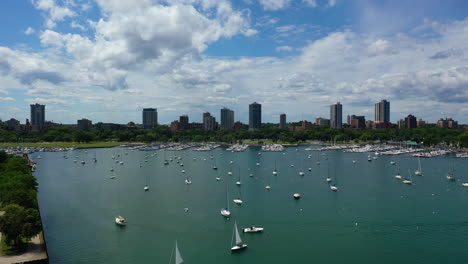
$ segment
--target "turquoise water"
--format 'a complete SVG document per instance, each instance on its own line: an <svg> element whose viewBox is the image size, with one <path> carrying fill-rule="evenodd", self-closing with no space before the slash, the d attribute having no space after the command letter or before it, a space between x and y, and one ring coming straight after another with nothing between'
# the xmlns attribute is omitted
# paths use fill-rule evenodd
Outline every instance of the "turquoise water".
<svg viewBox="0 0 468 264"><path fill-rule="evenodd" d="M286 149L285 153L269 152L258 155L259 149L250 149L241 153L232 153L219 148L211 152L177 151L166 151L165 157L182 156L183 168L174 161L164 166L164 150L158 151L155 157L150 156L155 152L133 151L117 148L68 151L69 159L64 159L61 153L48 153L32 154L33 159L41 154L35 174L39 182L39 201L51 263L169 263L176 238L185 263L464 263L468 262L468 188L462 187L461 182L468 181L468 160L449 157L421 159L424 176L415 176L413 172L417 167L417 159L409 156L392 157L382 156L371 162L367 161L367 153L344 153L340 151L305 151L304 147ZM231 254L230 250L234 219L240 228L253 225L266 228L262 234L240 234L249 248L238 254ZM404 177L410 168L414 184L409 186L394 178L397 166L389 164L392 159L396 160ZM226 180L229 192L231 217L228 221L220 215L220 209L226 205ZM450 182L445 179L449 164L456 168L457 182ZM332 192L325 180L328 173L337 183L340 192ZM122 228L114 224L114 217L120 214L127 219L128 225ZM116 164L110 156L121 154L124 165ZM234 204L231 200L240 196L245 203L241 206ZM242 187L235 186L240 168ZM297 201L292 198L294 192L301 193L301 199ZM184 182L187 175L193 183L187 186ZM142 190L148 181L150 189L147 193ZM276 160L278 175L272 175ZM301 169L306 173L302 178L298 173ZM214 162L219 167L217 171L212 169ZM265 185L271 185L272 189L267 191ZM91 162L95 155L99 162ZM80 165L82 157L87 162ZM113 173L117 178L109 179Z"/></svg>

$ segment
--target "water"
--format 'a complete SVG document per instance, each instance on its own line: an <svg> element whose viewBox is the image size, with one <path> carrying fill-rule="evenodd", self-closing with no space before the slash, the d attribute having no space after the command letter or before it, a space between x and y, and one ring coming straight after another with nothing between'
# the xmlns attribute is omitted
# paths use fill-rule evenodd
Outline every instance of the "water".
<svg viewBox="0 0 468 264"><path fill-rule="evenodd" d="M421 160L424 176L414 176L418 160L408 156L392 157L383 155L371 162L367 161L367 153L344 153L340 151L315 152L299 147L286 149L285 154L274 152L258 154L259 149L250 149L242 153L233 153L220 149L210 152L178 151L166 151L166 157L182 156L183 168L174 161L164 166L164 150L152 157L153 152L131 151L124 149L97 149L68 151L69 159L64 159L61 153L42 153L35 174L39 182L39 201L51 263L169 263L176 239L185 263L417 263L465 263L468 256L468 188L461 187L461 182L468 181L468 163L466 159L442 157ZM266 228L262 234L240 234L249 248L238 254L230 254L234 219L240 228L254 225ZM410 168L414 185L409 186L394 178L397 166L389 164L392 159L396 161L404 177ZM226 180L229 192L231 219L227 220L220 215L220 209L226 206ZM449 164L456 169L457 182L450 182L445 179ZM325 180L328 173L337 183L340 192L332 192ZM119 214L127 219L128 225L123 228L115 225L113 218ZM112 155L121 155L123 166L110 159ZM240 196L245 203L240 207L231 201ZM297 202L291 195L297 191L302 195ZM242 186L236 186L240 166ZM184 183L186 175L192 180L191 186ZM149 180L150 191L144 192L143 188ZM276 161L278 175L272 175ZM211 169L215 162L219 170ZM265 185L271 185L272 189L267 191ZM99 162L91 162L95 155ZM301 170L306 174L302 177L298 174ZM79 164L82 158L87 164ZM109 179L113 173L117 178Z"/></svg>

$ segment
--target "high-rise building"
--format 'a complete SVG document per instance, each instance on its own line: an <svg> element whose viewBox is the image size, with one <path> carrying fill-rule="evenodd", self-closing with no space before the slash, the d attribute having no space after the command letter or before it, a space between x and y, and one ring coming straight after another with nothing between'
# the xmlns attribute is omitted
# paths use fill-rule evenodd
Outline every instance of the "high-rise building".
<svg viewBox="0 0 468 264"><path fill-rule="evenodd" d="M86 131L90 131L92 126L92 121L87 119L84 119L84 118L80 120L77 120L77 129L80 130Z"/></svg>
<svg viewBox="0 0 468 264"><path fill-rule="evenodd" d="M360 129L365 129L366 127L366 121L364 116L360 116L352 115L351 116L349 119L348 124L349 124L351 128Z"/></svg>
<svg viewBox="0 0 468 264"><path fill-rule="evenodd" d="M203 115L203 128L206 130L215 130L216 126L216 121L214 117L208 112L204 112Z"/></svg>
<svg viewBox="0 0 468 264"><path fill-rule="evenodd" d="M342 128L342 106L339 101L336 104L330 105L330 127L333 128Z"/></svg>
<svg viewBox="0 0 468 264"><path fill-rule="evenodd" d="M411 115L408 115L405 119L404 123L405 123L406 128L416 128L417 126L417 121L416 117L410 114Z"/></svg>
<svg viewBox="0 0 468 264"><path fill-rule="evenodd" d="M234 125L234 111L233 111L225 107L221 109L221 129L232 129Z"/></svg>
<svg viewBox="0 0 468 264"><path fill-rule="evenodd" d="M279 128L282 129L286 128L286 115L287 114L284 113L280 114L280 121Z"/></svg>
<svg viewBox="0 0 468 264"><path fill-rule="evenodd" d="M157 109L153 108L144 108L142 114L142 118L143 128L146 129L151 129L155 128L158 124L158 120Z"/></svg>
<svg viewBox="0 0 468 264"><path fill-rule="evenodd" d="M319 117L315 119L315 124L321 126L330 126L330 121L331 120L327 119L321 117Z"/></svg>
<svg viewBox="0 0 468 264"><path fill-rule="evenodd" d="M259 104L256 102L255 102L249 105L249 130L256 130L261 128L261 104Z"/></svg>
<svg viewBox="0 0 468 264"><path fill-rule="evenodd" d="M385 100L381 100L381 101L375 104L375 122L390 122L390 102L389 102Z"/></svg>
<svg viewBox="0 0 468 264"><path fill-rule="evenodd" d="M36 103L37 104L31 105L30 104L30 109L31 125L37 127L43 127L45 124L45 105L41 105Z"/></svg>
<svg viewBox="0 0 468 264"><path fill-rule="evenodd" d="M189 128L189 119L188 115L183 115L179 117L179 130L185 130Z"/></svg>

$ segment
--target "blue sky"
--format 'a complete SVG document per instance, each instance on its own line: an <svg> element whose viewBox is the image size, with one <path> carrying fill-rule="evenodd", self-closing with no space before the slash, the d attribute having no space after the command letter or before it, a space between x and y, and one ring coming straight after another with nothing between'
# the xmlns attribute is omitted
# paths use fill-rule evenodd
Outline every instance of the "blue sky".
<svg viewBox="0 0 468 264"><path fill-rule="evenodd" d="M442 117L453 117L461 123L468 123L468 36L467 1L395 0L391 1L351 0L148 0L60 0L2 0L0 11L0 119L5 120L14 117L23 123L29 114L29 103L46 103L46 119L64 123L75 123L77 119L86 118L94 121L125 123L129 121L141 122L141 108L158 107L160 123L168 123L186 113L192 121L200 121L203 111L209 111L219 118L219 111L224 106L235 110L235 120L247 122L248 104L255 101L263 104L263 121L278 122L280 113L286 113L289 121L329 116L329 104L341 101L344 114L365 115L367 119L374 119L373 104L385 98L391 102L391 118L393 122L409 114L433 122Z"/></svg>

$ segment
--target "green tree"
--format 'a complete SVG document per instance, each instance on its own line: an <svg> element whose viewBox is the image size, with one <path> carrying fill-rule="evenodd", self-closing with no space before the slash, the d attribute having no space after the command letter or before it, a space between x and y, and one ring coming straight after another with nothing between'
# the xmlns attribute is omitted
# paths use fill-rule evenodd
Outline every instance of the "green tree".
<svg viewBox="0 0 468 264"><path fill-rule="evenodd" d="M33 237L38 234L41 230L41 222L39 213L37 209L32 208L26 209L23 207L16 204L10 204L5 207L5 214L0 217L0 231L4 234L6 243L12 247L17 250L22 249L24 243L28 241Z"/></svg>

